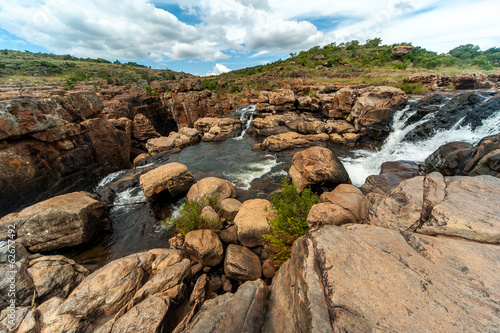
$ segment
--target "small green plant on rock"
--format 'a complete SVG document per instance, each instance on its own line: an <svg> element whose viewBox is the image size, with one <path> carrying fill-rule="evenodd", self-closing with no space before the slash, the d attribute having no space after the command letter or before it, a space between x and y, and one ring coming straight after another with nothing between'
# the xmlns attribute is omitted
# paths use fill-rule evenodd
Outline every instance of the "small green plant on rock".
<svg viewBox="0 0 500 333"><path fill-rule="evenodd" d="M277 193L271 194L271 205L275 215L268 221L271 228L271 234L264 235L263 237L272 253L276 269L279 268L291 255L291 251L294 241L298 238L308 233L307 217L310 209L313 205L319 203L319 197L308 188L299 193L296 186L292 183L290 183L284 178L281 184L281 190Z"/></svg>
<svg viewBox="0 0 500 333"><path fill-rule="evenodd" d="M222 222L219 220L212 220L201 216L202 209L206 206L211 206L218 214L221 210L221 207L217 197L215 195L210 197L205 197L199 200L187 201L180 208L179 216L167 219L161 222L165 225L170 225L174 224L179 232L183 235L185 235L191 231L201 229L221 230L223 226Z"/></svg>

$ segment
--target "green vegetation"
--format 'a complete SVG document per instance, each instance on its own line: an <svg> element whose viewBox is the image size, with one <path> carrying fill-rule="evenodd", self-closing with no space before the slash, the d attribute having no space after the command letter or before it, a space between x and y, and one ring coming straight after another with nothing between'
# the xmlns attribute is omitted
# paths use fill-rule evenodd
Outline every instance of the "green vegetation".
<svg viewBox="0 0 500 333"><path fill-rule="evenodd" d="M112 62L105 59L78 58L70 55L59 55L40 53L24 52L8 50L0 50L0 84L10 82L23 85L40 84L64 84L67 88L72 89L78 84L103 86L104 85L134 85L143 80L147 81L147 85L156 80L173 80L185 77L192 76L184 73L177 73L167 69L165 70L152 69L147 66L132 62L123 64L118 61Z"/></svg>
<svg viewBox="0 0 500 333"><path fill-rule="evenodd" d="M419 82L417 83L406 83L396 84L395 86L403 91L408 94L422 94L428 92L428 88L423 85L423 84Z"/></svg>
<svg viewBox="0 0 500 333"><path fill-rule="evenodd" d="M202 229L221 230L223 226L221 220L210 220L201 216L202 209L206 206L211 206L215 211L219 213L221 209L218 198L214 196L215 197L206 197L197 201L186 201L182 206L178 217L167 219L162 222L165 225L169 225L174 224L179 232L183 235L185 235L189 232L195 230Z"/></svg>
<svg viewBox="0 0 500 333"><path fill-rule="evenodd" d="M218 80L209 80L207 79L203 81L203 89L213 90L217 90L218 89L220 85Z"/></svg>
<svg viewBox="0 0 500 333"><path fill-rule="evenodd" d="M277 193L271 194L271 204L275 214L273 218L269 220L271 230L271 234L265 235L263 237L272 253L275 265L278 269L290 257L292 245L297 238L307 234L308 230L308 226L306 221L310 208L315 204L319 203L319 197L309 189L305 189L300 194L293 183L288 183L286 179L282 179L281 190Z"/></svg>

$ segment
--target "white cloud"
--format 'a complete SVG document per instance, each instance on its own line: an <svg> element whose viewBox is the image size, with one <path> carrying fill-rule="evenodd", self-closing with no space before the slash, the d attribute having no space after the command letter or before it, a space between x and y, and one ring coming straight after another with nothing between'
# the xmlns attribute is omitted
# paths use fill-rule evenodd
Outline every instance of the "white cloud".
<svg viewBox="0 0 500 333"><path fill-rule="evenodd" d="M221 64L217 63L213 68L211 72L207 73L207 76L216 75L218 75L222 73L230 72L232 70Z"/></svg>

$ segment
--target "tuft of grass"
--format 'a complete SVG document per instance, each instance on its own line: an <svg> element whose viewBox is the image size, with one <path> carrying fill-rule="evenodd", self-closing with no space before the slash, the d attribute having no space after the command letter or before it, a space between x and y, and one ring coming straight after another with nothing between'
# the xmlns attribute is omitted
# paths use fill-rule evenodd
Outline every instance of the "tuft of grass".
<svg viewBox="0 0 500 333"><path fill-rule="evenodd" d="M223 226L222 222L219 220L215 220L207 219L201 216L202 209L207 206L211 206L218 214L221 210L221 206L216 195L211 197L205 197L199 200L187 201L183 204L180 210L180 215L177 217L165 219L161 224L168 225L174 224L178 232L185 235L191 231L202 229L221 230Z"/></svg>
<svg viewBox="0 0 500 333"><path fill-rule="evenodd" d="M408 94L421 94L426 93L428 92L428 88L418 81L417 83L406 83L396 84L395 87L399 88Z"/></svg>
<svg viewBox="0 0 500 333"><path fill-rule="evenodd" d="M291 256L291 251L294 241L298 238L308 233L307 217L310 209L313 205L319 203L319 196L314 193L308 188L299 193L296 186L292 183L288 183L285 177L281 184L281 192L271 194L271 204L274 214L272 218L268 220L272 233L262 236L272 253L272 258L274 259L275 267L278 268Z"/></svg>

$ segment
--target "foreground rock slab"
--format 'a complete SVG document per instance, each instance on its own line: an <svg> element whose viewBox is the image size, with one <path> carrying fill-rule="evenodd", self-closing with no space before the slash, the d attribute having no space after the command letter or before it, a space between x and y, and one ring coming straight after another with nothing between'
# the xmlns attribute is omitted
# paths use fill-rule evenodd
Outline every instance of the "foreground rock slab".
<svg viewBox="0 0 500 333"><path fill-rule="evenodd" d="M7 230L9 225L16 225L17 241L31 251L50 251L67 247L83 244L91 240L94 235L101 229L108 227L108 223L103 222L102 218L105 211L105 205L99 200L97 196L87 192L73 192L48 199L24 209L18 213L9 214L0 220L0 240L6 240L8 234Z"/></svg>
<svg viewBox="0 0 500 333"><path fill-rule="evenodd" d="M290 261L282 266L273 282L268 312L263 332L317 331L322 332L368 332L372 331L389 332L491 332L499 330L498 303L500 299L500 281L497 276L500 269L500 248L494 245L408 233L367 225L348 225L340 227L326 226L297 241Z"/></svg>

